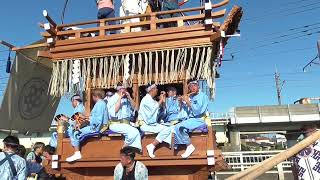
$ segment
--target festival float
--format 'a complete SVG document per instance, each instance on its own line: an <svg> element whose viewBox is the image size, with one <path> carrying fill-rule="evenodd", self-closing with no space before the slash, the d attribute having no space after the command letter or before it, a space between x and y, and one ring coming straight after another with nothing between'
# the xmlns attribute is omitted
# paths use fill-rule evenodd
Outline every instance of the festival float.
<svg viewBox="0 0 320 180"><path fill-rule="evenodd" d="M39 24L45 31L41 33L43 40L31 45L23 47L11 47L16 52L30 50L35 51L37 58L45 59L51 69L51 79L47 86L49 95L53 97L59 97L71 92L83 92L87 116L94 105L91 98L91 91L96 88L108 90L114 88L119 81L125 82L125 86L131 90L135 101L138 105L145 92L143 87L151 82L158 84L160 90L170 85L178 88L180 94L187 94L187 80L192 79L206 80L206 86L209 90L212 99L215 94L215 80L218 76L217 68L221 66L224 48L227 43L228 38L236 32L242 15L242 7L235 6L228 12L222 8L228 4L230 0L224 0L213 5L210 1L203 2L203 6L176 10L152 12L130 16L96 20L92 21L68 24L57 24L44 9L43 14L48 23ZM143 134L142 139L143 152L136 155L136 160L143 162L148 168L150 179L207 179L210 172L214 172L228 168L216 143L215 132L210 119L206 119L207 128L193 132L191 136L192 143L196 148L195 152L187 159L180 158L184 148L175 149L164 144L155 151L156 159L150 159L145 148L155 138L155 134ZM53 174L58 174L69 179L113 179L113 169L119 161L119 151L123 144L123 138L120 134L95 132L82 139L81 149L82 159L70 164L64 160L74 152L69 139L63 136L64 126L60 123L57 128L58 136L58 145L56 153L46 167L47 171ZM130 22L125 24L107 25L110 21L124 21L139 17L140 22ZM164 15L170 15L176 13L184 16L165 18L160 18ZM172 26L166 26L169 22ZM120 32L114 34L109 32Z"/></svg>

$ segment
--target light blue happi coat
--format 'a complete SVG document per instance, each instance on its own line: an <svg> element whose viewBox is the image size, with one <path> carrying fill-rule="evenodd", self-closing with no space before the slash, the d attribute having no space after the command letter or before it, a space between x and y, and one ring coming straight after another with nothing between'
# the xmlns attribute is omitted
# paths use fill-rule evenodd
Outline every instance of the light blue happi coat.
<svg viewBox="0 0 320 180"><path fill-rule="evenodd" d="M125 144L129 146L137 148L141 150L142 149L141 144L141 137L139 132L136 128L131 126L131 125L123 123L112 123L113 122L115 121L126 120L130 121L133 119L134 113L133 115L134 110L128 98L122 98L121 100L121 104L119 109L117 113L115 110L115 106L120 97L118 93L115 93L108 101L107 106L108 110L109 118L112 122L110 123L109 128L111 130L114 132L121 134L125 137Z"/></svg>
<svg viewBox="0 0 320 180"><path fill-rule="evenodd" d="M191 105L191 107L189 107L188 112L189 117L187 120L183 121L175 126L175 128L174 132L175 132L174 140L175 145L184 144L188 145L191 144L190 139L188 133L193 131L193 130L206 124L204 119L202 118L206 115L208 107L209 101L209 100L208 96L204 93L203 92L199 92L199 93L190 97Z"/></svg>
<svg viewBox="0 0 320 180"><path fill-rule="evenodd" d="M11 158L13 162L16 169L17 175L15 176L14 177L12 172L8 161L4 162L0 167L0 174L1 180L25 180L27 176L27 174L26 161L22 158L16 154L11 157ZM0 161L4 159L5 157L5 156L4 152L0 152ZM7 153L10 154L12 153Z"/></svg>
<svg viewBox="0 0 320 180"><path fill-rule="evenodd" d="M171 132L171 128L160 124L157 121L159 113L159 109L160 107L159 103L152 98L151 95L147 94L141 101L139 110L138 115L138 119L143 121L144 123L140 127L140 128L143 132L158 133L156 140L161 143L163 141L169 144L171 144L171 136L172 138Z"/></svg>
<svg viewBox="0 0 320 180"><path fill-rule="evenodd" d="M87 135L87 134L99 131L101 127L108 119L107 106L103 99L99 99L95 104L90 114L89 120L90 122L89 126L84 127L76 131L73 131L70 136L70 138L72 146L77 147L79 147L80 143L80 141L79 139L83 136Z"/></svg>
<svg viewBox="0 0 320 180"><path fill-rule="evenodd" d="M186 120L188 117L187 111L185 106L182 104L180 107L180 103L178 100L176 96L172 97L168 97L166 100L165 117L166 117L165 120L166 122L177 121L175 120L181 121Z"/></svg>
<svg viewBox="0 0 320 180"><path fill-rule="evenodd" d="M76 122L69 119L68 121L69 125L66 131L65 132L64 136L66 137L70 137L70 133L71 135L74 129L75 123ZM51 138L49 142L49 145L56 148L57 146L57 140L58 136L57 132L53 132L51 136ZM73 114L78 113L84 114L85 112L85 108L82 103L79 103L73 110Z"/></svg>

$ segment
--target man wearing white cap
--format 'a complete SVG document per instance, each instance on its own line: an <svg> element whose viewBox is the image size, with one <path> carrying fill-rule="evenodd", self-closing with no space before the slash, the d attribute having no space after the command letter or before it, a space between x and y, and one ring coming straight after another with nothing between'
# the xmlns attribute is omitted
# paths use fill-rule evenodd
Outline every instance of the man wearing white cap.
<svg viewBox="0 0 320 180"><path fill-rule="evenodd" d="M109 115L109 119L108 123L109 125L109 129L113 131L114 132L124 135L125 139L124 147L125 146L129 146L134 147L140 150L142 149L141 146L141 137L139 131L134 127L130 126L130 121L133 120L135 105L134 101L126 90L126 88L120 84L119 83L116 89L118 91L108 100L107 107Z"/></svg>
<svg viewBox="0 0 320 180"><path fill-rule="evenodd" d="M189 118L187 120L183 121L175 126L175 134L174 139L175 146L182 145L187 145L187 148L185 152L181 155L184 159L188 157L194 152L195 148L191 143L190 138L188 133L193 131L193 130L206 124L205 121L209 100L208 96L204 93L200 91L199 90L199 86L198 81L190 81L188 84L189 91L190 91L189 95L186 95L182 98L189 110L188 109L188 114Z"/></svg>
<svg viewBox="0 0 320 180"><path fill-rule="evenodd" d="M156 85L154 84L150 84L146 89L147 94L146 95L141 101L139 110L138 117L140 128L141 130L145 132L158 133L158 134L155 140L150 144L146 147L149 155L151 158L155 158L154 151L155 147L159 144L163 142L163 141L169 144L171 144L171 128L160 124L157 121L159 113L159 109L163 104L165 102L165 98L166 98L164 93L161 94L159 102L155 101L153 98L158 94L158 90Z"/></svg>

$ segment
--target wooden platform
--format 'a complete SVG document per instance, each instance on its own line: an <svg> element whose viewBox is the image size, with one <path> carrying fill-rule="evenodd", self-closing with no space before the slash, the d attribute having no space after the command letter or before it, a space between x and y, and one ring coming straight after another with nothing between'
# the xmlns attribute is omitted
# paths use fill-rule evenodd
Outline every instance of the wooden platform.
<svg viewBox="0 0 320 180"><path fill-rule="evenodd" d="M214 132L210 125L208 134L200 133L193 133L191 137L192 145L193 143L196 148L195 152L187 159L182 159L180 155L184 152L185 147L180 147L179 149L175 150L164 143L158 148L155 151L156 158L152 159L147 155L146 145L152 142L156 136L152 134L145 135L142 140L143 152L136 155L136 160L143 162L147 167L149 171L150 179L173 179L179 177L179 179L193 179L196 177L200 177L197 179L204 179L208 177L209 171L216 171L227 168L227 166L224 161L220 150L218 150L216 146ZM57 169L50 169L50 163L47 167L51 173L62 174L69 179L77 178L90 179L113 179L113 171L115 166L120 162L119 159L120 149L123 144L123 137L119 136L105 136L100 138L96 137L91 138L82 144L81 152L82 154L82 159L74 163L69 163L64 160L73 153L73 149L68 138L64 138L62 141L61 148L58 148L59 162L58 160L59 168ZM213 150L216 164L212 165L208 165L208 158L213 157L207 154L208 150Z"/></svg>

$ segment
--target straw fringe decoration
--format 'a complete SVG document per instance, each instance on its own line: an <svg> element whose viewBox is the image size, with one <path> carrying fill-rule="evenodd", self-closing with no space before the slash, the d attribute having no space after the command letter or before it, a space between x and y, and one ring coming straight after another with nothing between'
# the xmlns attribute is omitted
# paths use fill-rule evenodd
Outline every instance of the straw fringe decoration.
<svg viewBox="0 0 320 180"><path fill-rule="evenodd" d="M142 70L141 72L142 68L142 55L143 54L139 53L138 58L138 84L139 86L142 85L142 76L141 74Z"/></svg>
<svg viewBox="0 0 320 180"><path fill-rule="evenodd" d="M158 84L158 79L159 77L158 72L159 68L158 70L159 67L158 66L159 62L158 57L158 51L156 51L155 54L156 57L155 62L155 83Z"/></svg>
<svg viewBox="0 0 320 180"><path fill-rule="evenodd" d="M165 61L164 56L164 51L161 51L161 64L160 77L161 77L160 80L160 84L163 84L164 82L164 59Z"/></svg>
<svg viewBox="0 0 320 180"><path fill-rule="evenodd" d="M193 47L161 50L150 52L152 51L101 57L93 57L74 59L68 59L54 62L50 81L49 92L51 96L63 96L67 91L81 90L85 90L89 88L114 88L119 81L123 81L128 87L132 87L134 79L138 84L140 86L145 85L153 81L158 84L166 84L174 82L177 78L184 78L189 79L193 78L206 80L208 86L213 98L215 93L215 73L217 66L216 61L213 61L214 54L211 46L200 46L198 47ZM79 60L81 64L80 69L81 82L79 87L74 88L72 84L70 83L72 78L72 65L75 60Z"/></svg>

